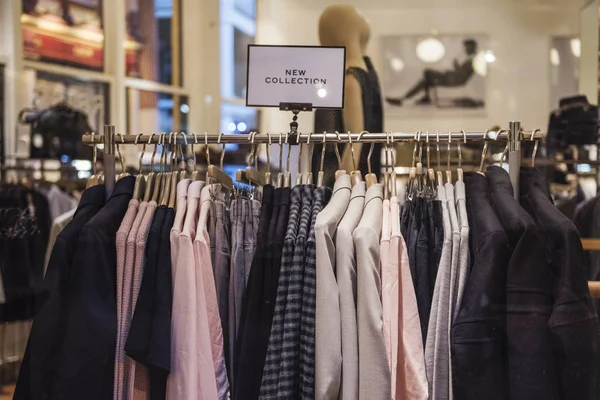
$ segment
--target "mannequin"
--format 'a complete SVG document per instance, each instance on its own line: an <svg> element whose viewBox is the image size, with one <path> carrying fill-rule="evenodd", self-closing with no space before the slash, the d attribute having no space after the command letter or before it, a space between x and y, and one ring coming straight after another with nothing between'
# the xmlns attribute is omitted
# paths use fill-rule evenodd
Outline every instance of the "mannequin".
<svg viewBox="0 0 600 400"><path fill-rule="evenodd" d="M374 131L373 114L374 85L367 63L364 57L364 50L367 46L370 35L370 26L354 7L347 5L333 5L326 8L321 15L319 22L319 35L321 46L344 46L346 50L346 66L344 108L341 112L337 110L317 110L315 120L315 132L334 131L358 133L365 130ZM354 150L354 164L352 160L352 153L348 144L344 150L341 168L351 172L359 167L366 173L366 154L361 154L363 144L355 143L352 146ZM379 173L379 151L374 151L370 161L374 172ZM330 156L328 160L334 158Z"/></svg>

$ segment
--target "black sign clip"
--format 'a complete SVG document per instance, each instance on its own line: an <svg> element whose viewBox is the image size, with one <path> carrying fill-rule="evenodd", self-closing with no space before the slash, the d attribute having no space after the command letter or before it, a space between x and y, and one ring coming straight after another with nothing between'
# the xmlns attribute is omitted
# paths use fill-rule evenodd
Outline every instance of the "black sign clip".
<svg viewBox="0 0 600 400"><path fill-rule="evenodd" d="M304 111L312 111L312 103L285 103L281 102L279 105L280 110L285 111L292 111L293 115L292 123L290 121L290 139L289 143L298 143L298 123L297 121L299 112Z"/></svg>

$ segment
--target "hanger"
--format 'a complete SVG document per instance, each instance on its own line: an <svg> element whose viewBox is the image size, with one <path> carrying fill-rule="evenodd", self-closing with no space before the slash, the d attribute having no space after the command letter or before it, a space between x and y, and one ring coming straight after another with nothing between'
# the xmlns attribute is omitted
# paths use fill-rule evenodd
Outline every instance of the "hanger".
<svg viewBox="0 0 600 400"><path fill-rule="evenodd" d="M296 185L301 185L302 183L301 160L302 162L302 151L303 147L299 140L300 139L300 135L299 133L296 137L297 143L295 144L299 146L299 152L297 166ZM310 133L309 136L310 138Z"/></svg>
<svg viewBox="0 0 600 400"><path fill-rule="evenodd" d="M318 174L317 183L317 187L322 187L323 185L324 173L324 161L326 150L326 132L324 132L323 135L322 149L321 151L320 168Z"/></svg>
<svg viewBox="0 0 600 400"><path fill-rule="evenodd" d="M152 196L152 190L155 182L156 174L154 171L154 160L157 150L157 144L154 145L154 150L151 157L151 164L150 171L147 178L145 191L144 195L143 200L147 202L151 200ZM156 134L152 133L148 141L148 144L151 144L153 136Z"/></svg>
<svg viewBox="0 0 600 400"><path fill-rule="evenodd" d="M488 134L489 130L486 130L483 135L484 145L481 158L480 165L478 173L482 175L484 175L483 169L487 153L488 147L488 140L487 142Z"/></svg>
<svg viewBox="0 0 600 400"><path fill-rule="evenodd" d="M287 144L288 148L287 158L286 161L286 171L284 175L284 187L291 187L291 179L290 166L291 146L291 142L289 142L289 134L285 133L285 144Z"/></svg>
<svg viewBox="0 0 600 400"><path fill-rule="evenodd" d="M377 179L376 175L372 173L371 168L371 163L370 161L371 157L374 147L374 142L371 142L371 145L368 153L367 160L368 173L365 177L365 181L368 189L369 188L373 185L377 183ZM362 135L367 131L364 131L360 133L358 138L358 142L360 142Z"/></svg>
<svg viewBox="0 0 600 400"><path fill-rule="evenodd" d="M509 144L508 139L506 145L501 155L500 162L500 167L503 168L504 160L504 158L507 153L509 148ZM499 129L495 136L494 141L496 141L504 131L505 130Z"/></svg>
<svg viewBox="0 0 600 400"><path fill-rule="evenodd" d="M179 147L179 151L181 159L184 164L183 168L180 167L179 177L179 181L187 178L187 173L186 168L187 164L185 161L185 157L182 145L180 143ZM180 132L183 138L185 143L185 148L187 152L188 141L187 143L187 136L184 132Z"/></svg>
<svg viewBox="0 0 600 400"><path fill-rule="evenodd" d="M176 171L171 173L170 197L168 203L168 208L175 208L176 202L177 185L181 179L185 179L185 171L181 172L179 168ZM173 156L173 160L177 167L177 153L179 148L177 144L177 137L179 133L175 133L173 151L172 149ZM183 178L181 176L182 172L184 174Z"/></svg>
<svg viewBox="0 0 600 400"><path fill-rule="evenodd" d="M352 143L351 133L352 132L348 131L348 139L350 147L352 159L353 171L350 173L351 177L351 182L353 187L358 183L363 181L361 171L356 168L356 165L354 149ZM366 131L361 131L363 132L359 133L359 138L362 133L369 133Z"/></svg>
<svg viewBox="0 0 600 400"><path fill-rule="evenodd" d="M234 189L233 181L223 170L223 164L225 153L225 145L223 142L220 158L220 168L219 168L211 164L208 157L207 159L209 162L207 177L213 181L220 184L224 187L230 190ZM207 158L209 152L207 136L205 132L205 138L207 153ZM221 138L224 133L220 133L218 137L217 143L221 145Z"/></svg>
<svg viewBox="0 0 600 400"><path fill-rule="evenodd" d="M190 146L192 146L191 150L194 158L194 170L192 171L191 178L192 181L197 181L201 180L200 172L199 172L197 168L197 163L196 154L195 152L194 145L198 143L197 139L197 135L194 131L193 135L194 137L194 143Z"/></svg>
<svg viewBox="0 0 600 400"><path fill-rule="evenodd" d="M390 198L389 193L389 181L388 177L389 163L389 134L390 133L386 132L386 140L384 148L385 158L385 166L383 175L384 187L383 196L384 194L384 199L388 199Z"/></svg>
<svg viewBox="0 0 600 400"><path fill-rule="evenodd" d="M539 140L535 140L533 152L532 150L531 165L531 167L534 168L535 166L535 158L537 153ZM538 129L534 129L531 134L531 141L534 141L534 139L536 132L541 131Z"/></svg>
<svg viewBox="0 0 600 400"><path fill-rule="evenodd" d="M448 136L447 155L447 163L446 178L446 182L448 183L452 183L451 161L451 142L452 134L449 130Z"/></svg>
<svg viewBox="0 0 600 400"><path fill-rule="evenodd" d="M278 169L279 167L279 174L278 172L276 183L277 181L277 187L279 188L283 187L283 175L282 168L283 150L282 137L282 133L279 133L279 164Z"/></svg>
<svg viewBox="0 0 600 400"><path fill-rule="evenodd" d="M459 140L457 149L458 151L458 158L457 179L459 182L463 182L464 172L462 168L462 155L461 144ZM463 140L466 145L467 142L467 136L465 131L461 129L461 131L463 135Z"/></svg>
<svg viewBox="0 0 600 400"><path fill-rule="evenodd" d="M142 162L146 147L146 145L144 142L142 151L139 158L139 165L138 174L135 181L133 193L133 199L141 200L142 195L145 191L146 185L146 181L144 176L142 172ZM136 136L135 144L137 146L139 138L142 134L141 133Z"/></svg>
<svg viewBox="0 0 600 400"><path fill-rule="evenodd" d="M392 183L392 197L397 197L397 183L395 165L396 167L395 149L393 140L394 136L392 132L389 132L390 138L391 157L392 159L392 171L391 175Z"/></svg>
<svg viewBox="0 0 600 400"><path fill-rule="evenodd" d="M122 178L130 175L129 173L125 172L124 161L124 159L120 151L120 148L118 143L117 142L116 147L120 162L122 171L117 178L117 181ZM123 135L120 133L116 133L116 135L120 136L121 140L121 143L125 143L124 140Z"/></svg>
<svg viewBox="0 0 600 400"><path fill-rule="evenodd" d="M436 131L436 142L437 162L437 180L438 186L443 186L443 174L441 166L440 148L439 146L440 140L439 135L439 131Z"/></svg>
<svg viewBox="0 0 600 400"><path fill-rule="evenodd" d="M414 143L411 167L409 171L409 176L408 181L406 187L405 200L412 200L414 192L416 173L415 163L416 161L416 154L418 142L417 141L417 132L415 132L413 137Z"/></svg>
<svg viewBox="0 0 600 400"><path fill-rule="evenodd" d="M307 175L306 184L313 184L312 162L312 160L314 149L314 145L310 147L310 141L312 134L313 133L308 133L307 143L307 147L309 152L309 156L308 171Z"/></svg>
<svg viewBox="0 0 600 400"><path fill-rule="evenodd" d="M338 163L338 169L335 173L335 176L336 180L340 177L347 174L346 170L342 170L342 161L338 146L338 145L341 141L340 134L336 131L335 130L335 134L337 137L337 141L338 142L334 143L334 148L336 156Z"/></svg>
<svg viewBox="0 0 600 400"><path fill-rule="evenodd" d="M267 171L265 174L266 183L271 184L272 180L271 179L271 163L270 152L270 148L272 144L271 138L271 134L267 132L268 138L268 143L266 147L267 161Z"/></svg>
<svg viewBox="0 0 600 400"><path fill-rule="evenodd" d="M429 137L429 133L430 132L426 131L426 155L427 165L425 177L426 183L426 189L425 197L431 200L435 199L437 195L437 191L435 183L435 171L431 168L430 163L430 152Z"/></svg>
<svg viewBox="0 0 600 400"><path fill-rule="evenodd" d="M97 157L97 146L95 142L95 132L91 132L92 140L93 151L92 170L93 174L89 177L87 182L86 185L86 189L99 184L99 176L96 171Z"/></svg>
<svg viewBox="0 0 600 400"><path fill-rule="evenodd" d="M423 185L423 178L424 178L423 174L422 155L423 145L421 141L421 135L424 131L418 131L417 133L418 153L416 167L416 179L417 187L419 190L419 195L423 194L422 193Z"/></svg>
<svg viewBox="0 0 600 400"><path fill-rule="evenodd" d="M257 152L258 148L254 141L255 139L256 132L252 132L250 135L251 145L251 151L250 156L248 160L248 164L246 168L245 175L246 180L252 185L261 187L267 185L267 178L265 174L258 171L258 156ZM254 161L254 169L251 165L252 161Z"/></svg>
<svg viewBox="0 0 600 400"><path fill-rule="evenodd" d="M164 145L166 133L162 132L159 138L159 143L161 143L161 154L159 160L159 171L156 176L152 194L151 201L158 203L161 197L161 188L164 174L163 173L163 160L165 152L165 145Z"/></svg>
<svg viewBox="0 0 600 400"><path fill-rule="evenodd" d="M168 205L171 192L171 184L173 177L173 170L172 166L173 160L173 156L169 160L167 151L165 154L165 165L165 173L163 173L162 184L162 194L160 198L160 206L166 206ZM174 132L170 132L169 137L169 146L171 149L171 154L173 155L174 151L173 147L171 146L173 139ZM167 161L169 164L169 171L166 171L167 165Z"/></svg>

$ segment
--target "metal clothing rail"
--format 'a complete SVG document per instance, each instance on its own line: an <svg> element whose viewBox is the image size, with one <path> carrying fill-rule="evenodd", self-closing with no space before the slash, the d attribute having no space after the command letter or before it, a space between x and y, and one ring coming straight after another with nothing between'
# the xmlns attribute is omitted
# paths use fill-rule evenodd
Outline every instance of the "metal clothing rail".
<svg viewBox="0 0 600 400"><path fill-rule="evenodd" d="M199 134L178 132L143 134L134 135L116 133L115 125L104 125L103 135L93 134L82 135L83 144L104 144L104 172L107 197L113 190L115 179L115 145L126 144L211 144L216 143L225 144L229 143L236 144L267 143L271 144L286 143L292 144L309 143L382 143L415 142L446 143L454 141L467 142L483 142L487 140L506 140L508 144L509 173L515 197L519 197L519 176L521 161L521 140L538 140L543 139L544 135L540 130L526 131L521 130L521 124L517 121L510 121L508 130L486 131L431 132L425 131L372 133L365 131L357 133L267 133L231 134L215 134L203 133Z"/></svg>

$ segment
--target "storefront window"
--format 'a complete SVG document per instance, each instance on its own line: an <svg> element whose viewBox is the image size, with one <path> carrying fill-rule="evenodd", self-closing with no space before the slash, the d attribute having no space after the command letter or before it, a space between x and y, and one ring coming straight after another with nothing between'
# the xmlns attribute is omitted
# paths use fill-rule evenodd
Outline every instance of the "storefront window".
<svg viewBox="0 0 600 400"><path fill-rule="evenodd" d="M127 76L159 82L165 84L178 86L182 84L181 69L181 56L180 45L181 41L180 12L180 0L128 0L126 14L126 32L127 36L125 45L126 57L126 66Z"/></svg>
<svg viewBox="0 0 600 400"><path fill-rule="evenodd" d="M23 41L23 54L26 59L43 61L93 70L102 71L104 67L104 35L102 19L102 0L22 0L21 24Z"/></svg>

